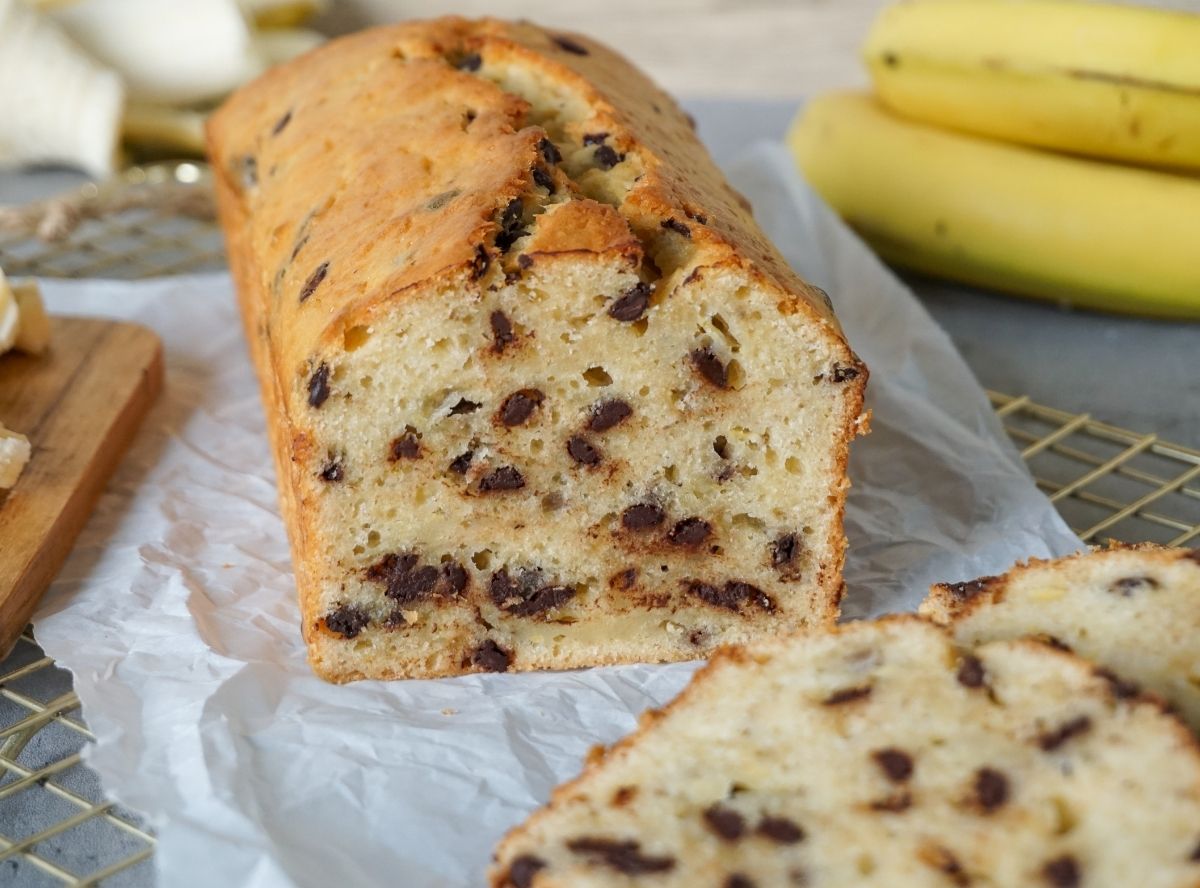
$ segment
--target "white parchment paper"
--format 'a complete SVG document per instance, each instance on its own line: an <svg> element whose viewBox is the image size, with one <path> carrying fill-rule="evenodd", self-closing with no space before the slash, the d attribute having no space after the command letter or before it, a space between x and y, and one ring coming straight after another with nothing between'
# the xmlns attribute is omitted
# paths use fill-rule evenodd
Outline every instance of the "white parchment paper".
<svg viewBox="0 0 1200 888"><path fill-rule="evenodd" d="M73 672L86 717L99 739L88 757L116 799L147 814L161 836L156 862L163 886L478 886L495 840L547 797L552 785L575 774L588 747L628 733L642 709L665 702L684 685L695 664L606 668L557 674L471 676L452 680L328 685L311 676L305 662L289 561L256 387L244 348L228 278L222 275L137 283L45 283L55 312L117 316L151 325L165 340L168 368L166 390L34 621L44 649ZM1002 569L1019 557L1070 552L1080 544L1033 485L966 366L917 301L799 181L782 149L765 144L747 153L731 172L771 236L801 273L830 292L852 343L870 367L874 433L853 447L847 614L855 616L913 608L932 580L957 580Z"/></svg>

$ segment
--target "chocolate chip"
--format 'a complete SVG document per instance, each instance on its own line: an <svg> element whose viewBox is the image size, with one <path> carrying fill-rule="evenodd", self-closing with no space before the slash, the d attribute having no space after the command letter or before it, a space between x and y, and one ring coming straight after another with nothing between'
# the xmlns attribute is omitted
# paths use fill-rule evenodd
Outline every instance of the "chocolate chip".
<svg viewBox="0 0 1200 888"><path fill-rule="evenodd" d="M619 321L626 322L636 321L644 314L648 307L651 288L647 283L639 282L626 291L611 304L608 310L609 316Z"/></svg>
<svg viewBox="0 0 1200 888"><path fill-rule="evenodd" d="M872 756L876 763L881 769L889 780L900 783L905 782L911 777L915 765L910 755L898 748L886 748L874 752Z"/></svg>
<svg viewBox="0 0 1200 888"><path fill-rule="evenodd" d="M454 65L457 69L470 72L478 71L481 66L482 60L480 53L468 53L458 58Z"/></svg>
<svg viewBox="0 0 1200 888"><path fill-rule="evenodd" d="M956 856L946 848L938 846L920 848L917 855L920 859L948 877L951 883L959 888L965 888L970 885L971 879Z"/></svg>
<svg viewBox="0 0 1200 888"><path fill-rule="evenodd" d="M509 613L516 616L526 617L560 607L577 594L576 589L566 586L546 586L537 590L520 601L504 608Z"/></svg>
<svg viewBox="0 0 1200 888"><path fill-rule="evenodd" d="M757 888L756 883L746 876L740 873L733 873L728 876L723 885L723 888Z"/></svg>
<svg viewBox="0 0 1200 888"><path fill-rule="evenodd" d="M709 382L718 388L723 389L727 388L728 382L727 370L725 366L707 346L690 352L690 359L695 369Z"/></svg>
<svg viewBox="0 0 1200 888"><path fill-rule="evenodd" d="M562 160L562 156L556 145L549 138L541 138L537 144L537 147L542 157L547 164L559 164Z"/></svg>
<svg viewBox="0 0 1200 888"><path fill-rule="evenodd" d="M523 204L520 198L512 198L500 214L498 220L499 230L495 238L495 243L500 252L507 252L516 241L527 234L522 222L524 210Z"/></svg>
<svg viewBox="0 0 1200 888"><path fill-rule="evenodd" d="M450 471L456 474L463 475L467 472L474 456L474 451L468 450L459 455L452 460L448 467Z"/></svg>
<svg viewBox="0 0 1200 888"><path fill-rule="evenodd" d="M347 639L354 639L369 622L369 617L366 612L359 608L344 604L325 617L324 622L327 629Z"/></svg>
<svg viewBox="0 0 1200 888"><path fill-rule="evenodd" d="M871 685L862 685L864 686L850 687L836 691L831 694L822 701L824 705L832 706L844 704L866 698L871 694L873 689Z"/></svg>
<svg viewBox="0 0 1200 888"><path fill-rule="evenodd" d="M603 144L608 137L608 132L594 132L592 133L585 133L582 138L582 144L585 146Z"/></svg>
<svg viewBox="0 0 1200 888"><path fill-rule="evenodd" d="M531 256L523 253L517 257L517 264L520 269L526 270L533 266L534 262Z"/></svg>
<svg viewBox="0 0 1200 888"><path fill-rule="evenodd" d="M589 54L588 50L572 38L562 35L553 35L551 38L554 43L562 49L573 54L585 56Z"/></svg>
<svg viewBox="0 0 1200 888"><path fill-rule="evenodd" d="M404 628L408 626L408 621L404 614L403 610L398 608L394 610L385 617L383 623L384 628L390 630L395 630Z"/></svg>
<svg viewBox="0 0 1200 888"><path fill-rule="evenodd" d="M483 478L480 483L481 492L508 491L520 489L525 486L525 481L522 475L514 466L503 466L494 470Z"/></svg>
<svg viewBox="0 0 1200 888"><path fill-rule="evenodd" d="M1159 583L1155 578L1143 575L1120 578L1109 586L1109 592L1127 597L1131 596L1135 592L1146 590L1153 590L1159 588Z"/></svg>
<svg viewBox="0 0 1200 888"><path fill-rule="evenodd" d="M395 462L401 459L417 459L420 455L420 436L410 426L404 433L392 440L389 446L389 453L388 458L390 462Z"/></svg>
<svg viewBox="0 0 1200 888"><path fill-rule="evenodd" d="M272 136L279 135L290 122L292 118L292 110L288 109L277 121L273 127L271 132Z"/></svg>
<svg viewBox="0 0 1200 888"><path fill-rule="evenodd" d="M622 514L622 525L629 530L640 531L650 529L659 526L665 519L665 513L660 507L651 503L640 503L626 508Z"/></svg>
<svg viewBox="0 0 1200 888"><path fill-rule="evenodd" d="M498 352L503 352L506 347L514 341L515 337L511 323L505 314L501 310L496 310L491 313L489 320L493 336L493 349Z"/></svg>
<svg viewBox="0 0 1200 888"><path fill-rule="evenodd" d="M765 593L753 585L739 581L727 581L722 588L695 580L685 583L688 593L711 605L731 610L738 611L744 602L750 601L765 612L772 612L775 606L774 601Z"/></svg>
<svg viewBox="0 0 1200 888"><path fill-rule="evenodd" d="M792 532L780 536L770 544L772 567L780 568L790 564L794 561L801 547L801 543L798 536Z"/></svg>
<svg viewBox="0 0 1200 888"><path fill-rule="evenodd" d="M1099 667L1094 669L1094 674L1108 682L1112 695L1118 699L1130 699L1138 696L1141 691L1140 687L1135 683L1124 680L1107 668Z"/></svg>
<svg viewBox="0 0 1200 888"><path fill-rule="evenodd" d="M394 578L410 571L417 565L417 555L408 554L389 553L381 558L378 562L368 567L365 572L366 579L376 582L390 583Z"/></svg>
<svg viewBox="0 0 1200 888"><path fill-rule="evenodd" d="M430 565L425 565L393 577L389 582L385 592L386 596L402 604L411 603L427 597L433 590L438 578L438 569Z"/></svg>
<svg viewBox="0 0 1200 888"><path fill-rule="evenodd" d="M1180 557L1194 562L1200 565L1200 548L1180 549Z"/></svg>
<svg viewBox="0 0 1200 888"><path fill-rule="evenodd" d="M669 218L661 222L661 227L679 234L686 238L691 238L691 230L687 225L673 218Z"/></svg>
<svg viewBox="0 0 1200 888"><path fill-rule="evenodd" d="M310 275L302 287L299 296L299 302L302 303L312 296L318 287L326 277L329 269L329 262L326 261L320 264Z"/></svg>
<svg viewBox="0 0 1200 888"><path fill-rule="evenodd" d="M682 546L697 546L704 542L710 535L712 531L711 525L706 521L698 517L693 516L677 522L668 534L668 539L672 544Z"/></svg>
<svg viewBox="0 0 1200 888"><path fill-rule="evenodd" d="M535 409L544 399L544 394L538 389L524 389L511 394L503 403L499 412L500 421L507 427L512 427L521 425L528 419Z"/></svg>
<svg viewBox="0 0 1200 888"><path fill-rule="evenodd" d="M950 584L940 584L945 589L960 600L968 600L984 592L1001 578L994 576L987 576L972 580Z"/></svg>
<svg viewBox="0 0 1200 888"><path fill-rule="evenodd" d="M599 450L584 437L576 435L568 439L566 448L571 458L578 464L589 466L594 466L600 463L602 458Z"/></svg>
<svg viewBox="0 0 1200 888"><path fill-rule="evenodd" d="M601 170L609 170L619 163L624 160L624 155L619 153L610 146L606 144L602 144L594 150L593 157L596 164Z"/></svg>
<svg viewBox="0 0 1200 888"><path fill-rule="evenodd" d="M714 804L703 812L703 817L706 823L718 836L727 841L734 841L742 837L745 831L745 821L742 815L736 811L718 804Z"/></svg>
<svg viewBox="0 0 1200 888"><path fill-rule="evenodd" d="M472 654L471 661L476 667L491 672L505 672L511 664L511 655L491 639L485 639Z"/></svg>
<svg viewBox="0 0 1200 888"><path fill-rule="evenodd" d="M456 597L466 590L470 578L462 565L455 561L449 561L442 564L441 575L449 591Z"/></svg>
<svg viewBox="0 0 1200 888"><path fill-rule="evenodd" d="M535 874L545 868L547 863L533 855L521 855L515 859L510 866L506 878L506 886L513 888L531 888Z"/></svg>
<svg viewBox="0 0 1200 888"><path fill-rule="evenodd" d="M490 263L490 259L487 249L482 245L477 245L475 251L470 267L470 276L471 280L478 280L484 275L488 268Z"/></svg>
<svg viewBox="0 0 1200 888"><path fill-rule="evenodd" d="M471 401L462 397L450 410L449 415L462 415L471 413L477 410L481 405L480 403Z"/></svg>
<svg viewBox="0 0 1200 888"><path fill-rule="evenodd" d="M1009 783L1007 777L1001 772L992 768L984 767L977 770L974 785L975 795L981 809L986 813L990 813L1005 804L1009 797Z"/></svg>
<svg viewBox="0 0 1200 888"><path fill-rule="evenodd" d="M341 462L334 454L330 453L326 462L319 474L323 481L334 483L344 480L344 470Z"/></svg>
<svg viewBox="0 0 1200 888"><path fill-rule="evenodd" d="M622 840L588 837L580 837L567 841L567 848L574 853L588 856L595 863L606 866L626 875L634 875L645 873L671 871L677 862L670 855L652 856L641 853L640 843L635 840Z"/></svg>
<svg viewBox="0 0 1200 888"><path fill-rule="evenodd" d="M974 688L982 687L985 682L985 671L981 660L973 654L967 654L962 657L956 675L957 681L965 687Z"/></svg>
<svg viewBox="0 0 1200 888"><path fill-rule="evenodd" d="M441 193L428 200L425 205L425 209L431 211L439 210L460 194L460 189L453 189Z"/></svg>
<svg viewBox="0 0 1200 888"><path fill-rule="evenodd" d="M552 176L540 167L534 167L532 174L533 181L538 186L546 190L551 194L555 193L556 187Z"/></svg>
<svg viewBox="0 0 1200 888"><path fill-rule="evenodd" d="M890 813L900 813L908 809L912 804L912 795L908 792L904 792L895 794L870 802L870 808L875 811Z"/></svg>
<svg viewBox="0 0 1200 888"><path fill-rule="evenodd" d="M497 606L502 606L511 599L519 597L519 587L509 574L506 568L494 571L491 577L489 587L489 593L492 600Z"/></svg>
<svg viewBox="0 0 1200 888"><path fill-rule="evenodd" d="M758 834L778 843L783 844L794 844L803 840L806 834L801 827L786 817L769 815L763 817L756 830Z"/></svg>
<svg viewBox="0 0 1200 888"><path fill-rule="evenodd" d="M308 389L308 404L314 408L320 408L330 395L329 381L330 371L328 364L322 363L318 367L309 380Z"/></svg>
<svg viewBox="0 0 1200 888"><path fill-rule="evenodd" d="M1070 855L1064 855L1047 862L1042 869L1042 875L1046 882L1056 888L1077 888L1080 883L1080 874L1079 867L1075 859Z"/></svg>
<svg viewBox="0 0 1200 888"><path fill-rule="evenodd" d="M594 432L604 432L618 425L630 416L633 411L629 404L622 400L616 399L602 402L594 407L587 427Z"/></svg>
<svg viewBox="0 0 1200 888"><path fill-rule="evenodd" d="M1090 730L1091 726L1090 716L1082 715L1066 722L1055 730L1039 735L1037 742L1041 749L1045 751L1052 751L1062 746L1065 742Z"/></svg>
<svg viewBox="0 0 1200 888"><path fill-rule="evenodd" d="M857 367L835 363L829 377L831 382L836 383L842 383L856 378L860 375L860 371Z"/></svg>

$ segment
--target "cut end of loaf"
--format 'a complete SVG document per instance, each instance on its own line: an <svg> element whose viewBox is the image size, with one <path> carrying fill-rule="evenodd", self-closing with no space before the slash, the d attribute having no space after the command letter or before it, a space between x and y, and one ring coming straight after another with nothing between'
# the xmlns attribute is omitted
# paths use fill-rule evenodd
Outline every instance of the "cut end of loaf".
<svg viewBox="0 0 1200 888"><path fill-rule="evenodd" d="M844 541L841 524L848 440L859 430L865 369L845 345L823 294L796 279L753 226L742 199L720 179L676 105L603 47L530 27L452 19L367 32L278 70L225 108L212 127L224 219L250 236L232 249L243 307L268 394L286 417L287 433L278 435L309 656L319 675L338 681L696 658L723 644L836 619ZM375 95L407 96L384 115ZM304 89L315 82L326 94L314 106ZM236 126L258 128L253 140L230 136Z"/></svg>

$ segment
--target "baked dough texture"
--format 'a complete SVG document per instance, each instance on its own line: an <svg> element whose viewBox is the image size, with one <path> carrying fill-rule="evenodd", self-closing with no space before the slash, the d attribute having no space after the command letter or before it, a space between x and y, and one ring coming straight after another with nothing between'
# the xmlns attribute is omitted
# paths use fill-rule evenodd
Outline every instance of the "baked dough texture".
<svg viewBox="0 0 1200 888"><path fill-rule="evenodd" d="M948 625L958 640L964 644L1032 636L1072 650L1110 670L1132 694L1139 688L1156 693L1173 706L1195 731L1200 732L1200 550L1145 545L1100 549L1055 560L1032 560L998 576L934 586L921 606L921 612Z"/></svg>
<svg viewBox="0 0 1200 888"><path fill-rule="evenodd" d="M826 295L794 275L754 223L747 203L723 180L676 103L615 53L583 37L498 21L448 18L372 29L331 43L270 72L232 97L212 118L208 135L229 256L266 406L311 664L326 679L391 678L697 658L724 644L835 620L840 596L847 447L867 423L862 408L866 371L841 334Z"/></svg>
<svg viewBox="0 0 1200 888"><path fill-rule="evenodd" d="M549 804L502 840L491 875L492 888L650 888L810 886L814 888L1129 888L1194 888L1200 884L1200 751L1186 727L1151 698L1125 696L1102 672L1074 655L1033 640L996 641L973 649L956 647L947 632L913 615L846 626L719 652L673 704L645 716L637 732L592 759L581 777L555 790Z"/></svg>

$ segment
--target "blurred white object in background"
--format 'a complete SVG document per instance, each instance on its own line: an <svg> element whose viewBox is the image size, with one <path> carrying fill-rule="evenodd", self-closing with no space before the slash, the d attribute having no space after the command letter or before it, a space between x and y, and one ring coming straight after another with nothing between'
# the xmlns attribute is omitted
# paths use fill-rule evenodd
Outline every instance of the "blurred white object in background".
<svg viewBox="0 0 1200 888"><path fill-rule="evenodd" d="M57 162L79 167L96 176L105 175L113 170L125 92L120 77L94 61L48 20L18 0L0 0L0 122L0 165L17 165L36 162Z"/></svg>
<svg viewBox="0 0 1200 888"><path fill-rule="evenodd" d="M235 0L79 0L47 4L45 14L52 18L93 57L117 71L125 81L131 99L171 104L189 103L216 98L261 72L266 65L253 39L252 26Z"/></svg>

